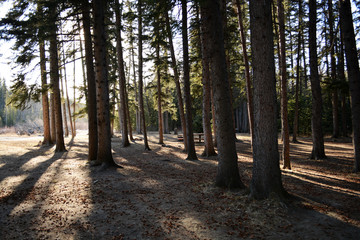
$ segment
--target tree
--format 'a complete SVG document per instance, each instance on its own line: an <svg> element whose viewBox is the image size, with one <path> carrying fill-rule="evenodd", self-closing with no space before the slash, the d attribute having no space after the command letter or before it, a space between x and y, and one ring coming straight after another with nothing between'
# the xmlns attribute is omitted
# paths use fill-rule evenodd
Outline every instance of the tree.
<svg viewBox="0 0 360 240"><path fill-rule="evenodd" d="M206 23L203 21L201 21L200 42L201 42L202 72L203 94L203 106L202 119L204 135L204 151L202 155L207 157L216 155L213 142L211 125L210 120L211 112L211 86L212 82L210 78L209 48L207 47L209 44L209 32L204 25Z"/></svg>
<svg viewBox="0 0 360 240"><path fill-rule="evenodd" d="M345 66L344 51L343 36L341 28L340 29L340 42L338 52L337 54L338 58L338 77L344 87L341 90L341 105L342 111L341 115L342 125L342 136L347 137L347 123L346 119L347 119L346 103L346 99L349 92L348 86L345 75Z"/></svg>
<svg viewBox="0 0 360 240"><path fill-rule="evenodd" d="M336 37L334 33L334 20L333 7L332 0L328 0L328 11L329 17L328 15L329 33L330 54L331 66L331 80L333 85L332 90L332 105L333 127L333 132L332 137L334 138L338 138L339 136L339 127L338 106L338 89L335 87L337 82L336 77L337 75L336 70L335 49L335 39Z"/></svg>
<svg viewBox="0 0 360 240"><path fill-rule="evenodd" d="M251 37L252 57L254 96L254 128L253 151L253 174L250 187L250 196L256 199L262 199L267 198L272 194L279 196L281 198L285 197L286 193L282 185L281 174L279 166L279 159L277 135L276 98L276 91L275 68L274 64L272 16L271 11L271 1L250 1L250 23Z"/></svg>
<svg viewBox="0 0 360 240"><path fill-rule="evenodd" d="M143 16L142 11L142 0L139 0L138 3L138 55L138 70L139 98L139 102L140 112L141 124L143 129L144 143L145 150L151 150L148 143L146 126L145 117L144 105L143 88L143 55L142 57L143 51L143 47L142 24L142 20Z"/></svg>
<svg viewBox="0 0 360 240"><path fill-rule="evenodd" d="M154 35L151 45L155 48L155 57L154 55L155 68L156 88L157 90L156 95L157 99L158 127L159 139L158 143L164 145L164 124L163 120L162 93L162 74L161 69L163 64L162 63L160 53L160 48L163 41L162 39L163 37L160 30L162 26L162 13L164 12L161 8L163 7L159 3L155 3L152 11L151 18L152 23L153 27Z"/></svg>
<svg viewBox="0 0 360 240"><path fill-rule="evenodd" d="M97 116L98 138L98 145L97 160L102 163L101 169L105 169L109 167L119 167L114 161L112 156L111 147L110 115L109 94L108 72L107 67L106 49L105 46L106 42L104 18L104 8L106 5L103 1L99 0L94 0L93 3L94 25L94 32L95 60L96 78L97 100Z"/></svg>
<svg viewBox="0 0 360 240"><path fill-rule="evenodd" d="M53 95L53 104L55 115L56 142L55 152L62 152L66 151L65 144L64 145L63 126L62 118L61 101L59 83L58 49L57 32L56 18L57 18L57 2L48 2L49 12L49 18L51 24L49 28L50 48L49 46L50 58L50 78L52 87Z"/></svg>
<svg viewBox="0 0 360 240"><path fill-rule="evenodd" d="M188 155L186 159L189 160L197 160L197 156L196 156L194 139L193 135L192 120L191 102L190 87L190 78L189 73L190 69L189 64L188 41L187 14L187 0L181 0L182 12L182 34L183 56L183 67L184 89L184 93L186 113L185 118L186 116L186 129L187 135L185 141L187 141L187 153Z"/></svg>
<svg viewBox="0 0 360 240"><path fill-rule="evenodd" d="M299 28L298 28L297 49L296 69L295 98L295 107L294 114L293 133L293 137L292 142L297 143L298 124L299 122L299 101L300 81L300 68L301 54L300 56L301 50L303 29L303 25L302 20L303 19L302 2L303 1L299 0L298 3L298 22Z"/></svg>
<svg viewBox="0 0 360 240"><path fill-rule="evenodd" d="M240 0L235 0L234 5L236 6L238 18L239 27L241 40L242 49L245 67L246 90L247 96L247 104L249 120L249 125L251 140L252 142L254 130L253 128L254 124L253 109L253 95L252 90L253 92L251 81L250 73L250 69L247 51L246 37L245 36L243 22L242 13L242 9L240 4Z"/></svg>
<svg viewBox="0 0 360 240"><path fill-rule="evenodd" d="M181 124L183 135L184 141L184 148L186 152L187 150L187 140L186 124L182 94L180 83L180 80L178 71L176 58L174 48L172 33L170 23L168 11L166 11L165 15L166 25L166 29L168 37L170 51L171 57L171 63L174 73L174 78L176 86L177 97Z"/></svg>
<svg viewBox="0 0 360 240"><path fill-rule="evenodd" d="M90 19L90 8L88 0L83 0L81 6L82 17L84 34L85 48L86 77L87 77L87 102L88 122L89 140L88 161L97 160L98 139L97 126L97 118L96 95L96 85L94 68L93 57L93 52L91 36Z"/></svg>
<svg viewBox="0 0 360 240"><path fill-rule="evenodd" d="M64 86L63 81L65 77L66 79L66 71L65 62L65 58L63 58L63 66L64 74L61 73L61 69L60 72L60 76L61 90L61 94L63 118L64 125L65 131L65 137L68 137L69 135L68 124L67 120L66 107L66 101L64 95Z"/></svg>
<svg viewBox="0 0 360 240"><path fill-rule="evenodd" d="M347 71L348 73L350 91L352 115L353 133L354 157L355 162L354 165L354 171L359 173L360 169L360 74L355 36L352 17L351 5L350 0L340 0L340 15L341 27L344 39L345 50Z"/></svg>
<svg viewBox="0 0 360 240"><path fill-rule="evenodd" d="M281 81L281 113L282 123L283 137L282 135L283 145L282 155L283 163L283 168L291 169L290 160L290 150L289 131L288 116L288 112L287 101L288 103L287 94L287 80L286 59L285 36L285 24L284 9L283 0L278 0L278 8L279 30L280 56L279 60L280 64L279 69L280 67Z"/></svg>
<svg viewBox="0 0 360 240"><path fill-rule="evenodd" d="M48 93L47 78L46 65L45 46L43 38L44 38L43 34L45 34L41 31L39 31L39 43L40 65L41 77L42 99L43 121L44 136L43 143L43 144L48 145L52 144L52 141L50 131L50 125L49 106ZM38 5L38 7L39 15L42 16L42 10L40 5Z"/></svg>
<svg viewBox="0 0 360 240"><path fill-rule="evenodd" d="M136 15L132 10L132 5L128 0L126 3L128 7L128 11L126 15L127 25L127 36L129 44L130 58L129 71L130 73L130 65L132 65L132 70L133 74L132 78L134 86L135 104L135 112L136 110L135 116L136 132L141 135L141 123L139 105L139 98L136 73L135 52L135 48L134 44L136 40L136 36L135 38L133 23L136 17ZM131 120L129 116L129 121ZM129 73L129 77L130 79L130 75ZM129 124L130 128L131 124Z"/></svg>
<svg viewBox="0 0 360 240"><path fill-rule="evenodd" d="M324 147L324 141L322 129L322 97L321 92L320 79L318 71L318 64L316 36L316 18L317 7L316 0L309 0L309 44L310 66L310 76L312 95L312 131L313 147L310 159L322 159L326 158Z"/></svg>
<svg viewBox="0 0 360 240"><path fill-rule="evenodd" d="M220 0L211 0L209 1L201 1L201 12L204 25L204 29L203 34L208 33L209 39L208 43L210 56L210 63L214 93L215 116L215 120L217 127L218 164L216 180L215 184L220 187L226 187L230 189L239 188L243 188L244 186L240 179L237 161L237 156L235 143L233 122L230 95L230 89L225 54L223 28L215 26L221 26L222 22L220 8Z"/></svg>
<svg viewBox="0 0 360 240"><path fill-rule="evenodd" d="M115 0L115 4L116 26L116 48L118 65L119 79L120 104L121 113L120 117L121 121L122 135L122 146L125 147L129 146L130 144L128 136L127 106L126 101L126 80L124 66L123 51L121 35L121 30L122 26L121 19L121 14L119 0Z"/></svg>
<svg viewBox="0 0 360 240"><path fill-rule="evenodd" d="M161 87L161 80L160 61L160 48L159 39L156 44L156 60L157 64L156 68L157 88L158 116L158 124L159 140L159 144L164 144L163 137L163 120L162 103L162 99L161 94L162 96ZM155 31L157 35L159 34L158 30Z"/></svg>

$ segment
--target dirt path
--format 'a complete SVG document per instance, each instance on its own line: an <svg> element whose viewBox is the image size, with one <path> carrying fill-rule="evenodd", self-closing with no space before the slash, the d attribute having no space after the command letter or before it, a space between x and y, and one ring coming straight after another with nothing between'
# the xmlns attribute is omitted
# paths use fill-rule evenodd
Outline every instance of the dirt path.
<svg viewBox="0 0 360 240"><path fill-rule="evenodd" d="M150 134L150 146L153 151L144 151L142 142L138 141L127 148L121 148L119 138L113 138L113 148L114 158L124 168L100 173L87 164L87 134L80 134L68 147L68 152L54 154L53 148L37 147L39 139L16 141L0 140L0 239L252 239L358 239L360 235L360 174L349 174L352 166L351 151L351 143L326 143L327 160L315 161L306 159L311 149L309 139L301 139L302 143L292 145L292 171L283 171L283 180L286 190L302 199L288 204L280 203L274 199L263 201L249 200L247 190L231 192L213 187L212 183L216 172L216 158L208 159L201 158L197 162L184 161L186 156L181 150L182 144L172 135L166 135L166 148L156 144L155 134ZM237 143L240 173L243 180L247 186L251 178L251 156L248 136L237 136L242 142ZM201 153L203 147L197 144L197 153Z"/></svg>

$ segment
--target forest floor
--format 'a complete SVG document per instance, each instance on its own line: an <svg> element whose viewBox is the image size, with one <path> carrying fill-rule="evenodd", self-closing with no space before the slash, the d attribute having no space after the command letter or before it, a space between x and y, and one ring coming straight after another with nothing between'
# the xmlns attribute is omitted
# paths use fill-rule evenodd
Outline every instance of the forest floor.
<svg viewBox="0 0 360 240"><path fill-rule="evenodd" d="M113 137L113 157L123 168L101 172L87 163L87 134L80 132L74 140L66 139L68 152L54 154L54 147L39 146L40 137L22 137L7 135L0 135L0 239L360 239L360 175L351 173L353 164L352 145L350 139L342 139L335 141L326 138L326 149L327 159L316 161L308 159L311 149L311 138L300 138L300 143L295 144L291 143L291 154L292 170L282 170L284 188L295 197L292 201L284 203L274 199L258 201L248 198L248 190L232 191L217 188L213 186L217 166L216 157L204 158L200 156L204 144L195 144L200 161L187 161L181 143L177 141L176 135L165 135L165 146L157 145L157 134L150 133L150 146L153 151L145 151L140 136L135 136L138 140L129 147L122 149L119 137ZM251 179L252 161L249 136L239 134L237 146L241 179L248 186Z"/></svg>

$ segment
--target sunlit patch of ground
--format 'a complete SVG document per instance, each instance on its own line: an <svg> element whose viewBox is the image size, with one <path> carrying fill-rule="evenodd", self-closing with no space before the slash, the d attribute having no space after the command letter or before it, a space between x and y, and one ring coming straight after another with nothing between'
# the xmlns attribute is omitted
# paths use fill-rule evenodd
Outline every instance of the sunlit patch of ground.
<svg viewBox="0 0 360 240"><path fill-rule="evenodd" d="M283 183L288 192L298 197L296 201L284 203L272 198L264 201L255 201L248 198L248 189L232 192L214 187L213 183L216 173L216 157L206 158L200 156L203 150L203 144L196 143L196 150L200 161L187 161L182 142L177 141L177 135L165 135L165 147L157 144L157 133L149 133L149 140L152 151L144 151L143 142L138 140L129 147L122 149L120 139L116 136L113 140L113 157L123 168L99 173L96 167L90 167L87 160L87 134L79 132L78 136L73 140L66 138L68 153L54 153L54 148L37 145L42 138L10 136L0 136L0 229L1 237L7 239L150 239L241 239L245 238L266 239L357 239L360 234L360 175L350 173L353 160L351 142L326 142L327 159L319 161L309 160L311 145L309 139L300 139L301 143L291 144L291 156L292 170L283 170ZM245 134L237 134L237 146L240 174L243 182L248 186L251 179L252 165L250 138ZM135 135L136 139L141 139L142 135Z"/></svg>

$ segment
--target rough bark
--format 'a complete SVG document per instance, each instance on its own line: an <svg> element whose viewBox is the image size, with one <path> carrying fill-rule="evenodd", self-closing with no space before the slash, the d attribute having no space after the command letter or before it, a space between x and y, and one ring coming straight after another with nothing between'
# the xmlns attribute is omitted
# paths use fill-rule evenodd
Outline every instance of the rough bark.
<svg viewBox="0 0 360 240"><path fill-rule="evenodd" d="M250 74L250 70L248 56L247 52L246 37L244 31L243 21L242 16L242 10L240 2L240 0L235 0L234 4L236 5L237 13L238 17L238 21L240 33L242 47L244 66L245 64L245 72L246 86L247 102L249 125L251 140L252 142L254 129L253 128L254 124L253 115L253 99L252 86Z"/></svg>
<svg viewBox="0 0 360 240"><path fill-rule="evenodd" d="M256 199L262 199L270 197L272 195L282 198L287 196L282 184L281 175L279 164L279 158L277 132L276 99L276 82L275 78L273 30L272 25L271 1L250 1L250 22L251 38L252 60L253 73L254 97L254 128L253 151L253 174L250 187L250 196Z"/></svg>
<svg viewBox="0 0 360 240"><path fill-rule="evenodd" d="M50 95L50 125L51 141L54 143L56 143L56 135L55 118L55 111L54 100L54 96L53 91L51 91ZM53 89L53 84L50 75L50 84L51 90Z"/></svg>
<svg viewBox="0 0 360 240"><path fill-rule="evenodd" d="M205 27L203 32L205 35L209 33L209 40L208 44L210 56L210 64L214 94L215 114L215 120L217 128L218 158L218 166L215 184L220 187L225 187L230 189L239 188L243 188L244 186L240 179L237 161L237 157L234 134L235 135L233 124L229 84L224 45L223 28L213 26L220 26L222 22L220 8L220 0L201 1L201 8L202 18Z"/></svg>
<svg viewBox="0 0 360 240"><path fill-rule="evenodd" d="M215 112L214 97L214 93L213 86L211 78L210 79L211 83L210 84L211 90L210 88L211 94L210 92L211 96L211 108L212 118L213 122L212 123L214 139L214 147L217 147L217 127L215 123Z"/></svg>
<svg viewBox="0 0 360 240"><path fill-rule="evenodd" d="M127 90L125 87L126 101L126 105L128 124L128 129L129 137L130 141L134 141L133 135L132 132L132 127L130 115L129 106L128 95Z"/></svg>
<svg viewBox="0 0 360 240"><path fill-rule="evenodd" d="M111 148L110 114L109 95L109 89L107 65L106 52L106 48L105 46L106 42L104 18L104 2L100 0L93 0L94 26L94 42L95 50L94 54L95 58L96 87L97 91L97 114L98 136L98 145L97 160L102 163L102 168L112 167L117 166L113 159Z"/></svg>
<svg viewBox="0 0 360 240"><path fill-rule="evenodd" d="M54 103L55 120L56 140L56 145L55 152L63 152L67 149L65 149L64 137L62 117L61 110L61 102L59 82L59 71L57 55L57 45L56 34L55 36L55 40L53 36L51 40L50 41L50 76L53 93Z"/></svg>
<svg viewBox="0 0 360 240"><path fill-rule="evenodd" d="M64 145L63 126L62 118L61 101L59 83L59 77L58 54L58 45L57 38L55 20L51 29L50 42L50 46L49 50L50 54L50 76L53 93L53 98L55 117L56 141L56 145L55 152L62 152L66 151L65 144ZM56 13L55 6L51 6L53 7L52 11L55 17Z"/></svg>
<svg viewBox="0 0 360 240"><path fill-rule="evenodd" d="M303 29L302 16L303 18L302 11L302 2L303 1L299 0L298 5L298 10L299 14L298 16L299 26L297 44L297 51L296 68L296 72L295 101L294 119L293 128L293 135L292 142L297 143L298 126L299 116L299 101L300 81L300 65L301 55L300 57L301 49L301 40L302 40L301 36L303 33Z"/></svg>
<svg viewBox="0 0 360 240"><path fill-rule="evenodd" d="M344 51L343 36L341 28L340 29L340 40L339 51L337 55L338 57L338 73L339 81L341 81L344 86L347 82L346 83L345 70L345 66ZM347 137L348 133L347 128L347 120L346 101L348 93L347 89L346 88L342 88L341 95L341 106L342 112L341 110L342 130L342 136Z"/></svg>
<svg viewBox="0 0 360 240"><path fill-rule="evenodd" d="M97 119L96 96L96 85L94 68L93 57L93 52L91 34L90 26L89 5L88 1L84 0L82 3L82 17L84 34L85 46L85 58L86 66L87 88L87 99L88 121L89 147L88 154L88 161L97 160L98 139L97 126Z"/></svg>
<svg viewBox="0 0 360 240"><path fill-rule="evenodd" d="M141 128L141 123L139 105L139 98L137 82L136 73L135 59L134 44L133 29L131 25L129 30L130 34L130 49L132 65L133 75L134 88L135 96L135 100L136 116L135 114L136 131L139 135L140 134L142 133Z"/></svg>
<svg viewBox="0 0 360 240"><path fill-rule="evenodd" d="M69 97L68 90L67 78L65 76L64 81L65 79L65 83L66 99L68 112L69 116L69 120L71 129L72 138L74 138L76 134L75 125L75 116L73 119L71 112L71 108L70 101ZM75 94L74 96L74 107L75 105L75 100L76 102ZM73 110L73 113L75 113L75 107ZM75 81L74 83L74 90L75 88ZM74 67L75 65L75 59L74 60ZM75 76L75 70L74 72L74 78ZM75 54L74 53L74 58L75 58ZM65 110L66 112L66 107Z"/></svg>
<svg viewBox="0 0 360 240"><path fill-rule="evenodd" d="M184 137L184 141L187 141L187 160L197 160L197 155L196 155L194 139L193 135L192 120L191 100L190 85L190 77L189 70L190 72L189 61L188 45L187 12L187 0L181 0L182 10L182 34L183 56L183 63L184 93L186 113L185 117L186 121L186 130L187 134L186 139Z"/></svg>
<svg viewBox="0 0 360 240"><path fill-rule="evenodd" d="M354 157L354 172L360 172L360 75L358 59L357 52L355 35L352 16L351 5L350 0L340 0L340 15L341 27L344 39L346 61L349 83L351 102L352 115L353 135Z"/></svg>
<svg viewBox="0 0 360 240"><path fill-rule="evenodd" d="M67 83L67 78L65 62L66 63L65 55L65 51L63 41L62 43L62 50L63 62L64 68L63 66L64 75L62 79L61 78L62 94L62 98L64 99L63 106L64 114L65 132L65 136L68 136L69 134L67 121L66 114L66 109L68 110L69 118L71 129L72 137L74 137L75 136L74 131L74 127L73 127L71 110L69 98ZM64 94L64 89L66 92L66 99L65 101ZM65 82L65 89L63 86L63 82L62 80L66 81Z"/></svg>
<svg viewBox="0 0 360 240"><path fill-rule="evenodd" d="M63 85L64 75L66 78L66 71L65 62L65 58L63 58L63 65L64 74L60 74L61 92L62 105L63 115L63 119L65 131L65 137L68 137L69 135L68 124L67 120L66 107L66 102L64 94L64 83Z"/></svg>
<svg viewBox="0 0 360 240"><path fill-rule="evenodd" d="M43 41L39 41L40 59L40 66L41 76L42 96L42 102L43 118L44 138L42 143L47 146L51 144L52 144L50 129L50 123L49 108L48 89L47 82L46 63L45 50L45 46Z"/></svg>
<svg viewBox="0 0 360 240"><path fill-rule="evenodd" d="M207 41L209 38L209 32L204 25L204 21L199 21L201 22L200 35L201 48L202 66L202 74L203 92L202 117L204 136L204 150L202 155L208 157L217 155L215 151L214 146L212 135L211 122L211 84L210 75L209 56L210 58L209 49L209 41Z"/></svg>
<svg viewBox="0 0 360 240"><path fill-rule="evenodd" d="M337 75L336 70L335 49L335 37L336 37L334 33L334 22L333 7L332 0L328 0L328 9L329 13L328 20L329 27L330 53L331 75L331 80L334 85L337 81L336 77ZM338 114L339 116L338 105L338 89L335 87L333 87L332 94L332 105L333 127L333 132L332 137L334 138L338 138L339 136L339 119Z"/></svg>
<svg viewBox="0 0 360 240"><path fill-rule="evenodd" d="M134 84L135 97L136 107L136 117L135 115L136 121L136 131L139 135L140 134L142 133L141 128L141 122L139 106L139 96L137 83L136 74L135 60L134 51L133 47L132 46L131 50L133 66Z"/></svg>
<svg viewBox="0 0 360 240"><path fill-rule="evenodd" d="M71 111L69 110L70 119L70 123L72 123L72 137L74 138L76 135L76 118L75 114L76 110L76 62L75 45L75 41L73 44L73 49L74 53L73 58L74 63L73 61L74 66L73 71L73 100L74 98L73 105L73 116L71 115ZM70 109L70 103L68 95L68 88L66 87L67 100L69 109ZM67 82L64 83L67 85Z"/></svg>
<svg viewBox="0 0 360 240"><path fill-rule="evenodd" d="M128 136L128 123L127 118L128 118L127 114L126 95L126 80L124 66L123 51L121 35L121 14L119 0L115 0L115 4L116 26L116 48L117 58L119 77L119 81L120 103L120 111L121 113L119 117L121 122L122 134L122 146L125 147L129 146L130 144Z"/></svg>
<svg viewBox="0 0 360 240"><path fill-rule="evenodd" d="M172 32L171 30L168 12L166 12L166 29L168 37L171 57L171 63L174 73L174 77L176 88L178 103L180 118L183 135L184 143L184 148L186 152L187 150L187 141L184 139L187 139L186 124L182 94L180 83L180 81L175 54L173 42Z"/></svg>
<svg viewBox="0 0 360 240"><path fill-rule="evenodd" d="M286 59L285 36L285 24L284 9L283 0L278 0L278 8L279 30L279 34L280 54L280 58L279 60L280 64L279 69L280 67L281 85L281 116L282 120L283 140L283 148L282 152L283 168L287 169L291 169L290 158L290 146L289 133L288 114L288 110L287 103L288 105L287 94L287 80Z"/></svg>
<svg viewBox="0 0 360 240"><path fill-rule="evenodd" d="M164 144L163 135L163 122L162 105L162 101L161 94L162 96L161 87L161 73L159 63L160 65L160 47L159 43L157 43L156 50L156 60L158 65L156 67L157 88L157 94L158 112L158 124L159 140L158 144ZM158 30L157 33L158 35Z"/></svg>
<svg viewBox="0 0 360 240"><path fill-rule="evenodd" d="M224 36L223 37L226 63L228 76L228 81L230 92L229 91L230 97L230 101L232 112L231 110L234 130L234 137L236 141L239 141L236 136L235 112L233 106L234 99L233 94L232 86L233 84L233 80L231 76L231 72L230 67L231 69L230 56L229 51L231 47L229 31L228 26L228 19L227 12L226 8L227 0L221 0L220 3L220 8L223 32Z"/></svg>
<svg viewBox="0 0 360 240"><path fill-rule="evenodd" d="M83 42L81 34L79 34L79 43L81 59L82 74L83 78L83 85L84 89L87 89L87 86L86 71L85 69L86 65L84 53L84 49ZM81 22L78 14L77 19L77 23L79 31L81 28ZM87 98L87 91L84 91L84 94L86 100Z"/></svg>
<svg viewBox="0 0 360 240"><path fill-rule="evenodd" d="M39 29L38 35L39 39L39 46L40 68L41 85L42 103L43 123L44 133L44 137L42 143L43 144L47 146L48 146L53 143L51 138L50 125L50 112L49 99L48 94L49 96L47 80L46 63L45 47L44 38L44 33L42 29ZM38 14L43 14L42 10L43 6L40 2L39 4L38 2L37 7Z"/></svg>
<svg viewBox="0 0 360 240"><path fill-rule="evenodd" d="M316 15L317 9L316 0L309 0L309 42L310 64L310 76L312 95L312 133L313 147L310 159L322 159L326 158L324 148L324 141L322 127L322 99L320 83L320 79L318 71L318 66L316 30Z"/></svg>
<svg viewBox="0 0 360 240"><path fill-rule="evenodd" d="M139 40L138 47L138 73L139 97L140 117L143 130L144 144L145 150L151 150L148 144L146 125L145 118L144 104L143 89L143 58L142 54L143 54L142 50L143 48L142 44L143 39L142 34L142 17L143 19L142 12L142 1L140 0L138 2L138 42Z"/></svg>

